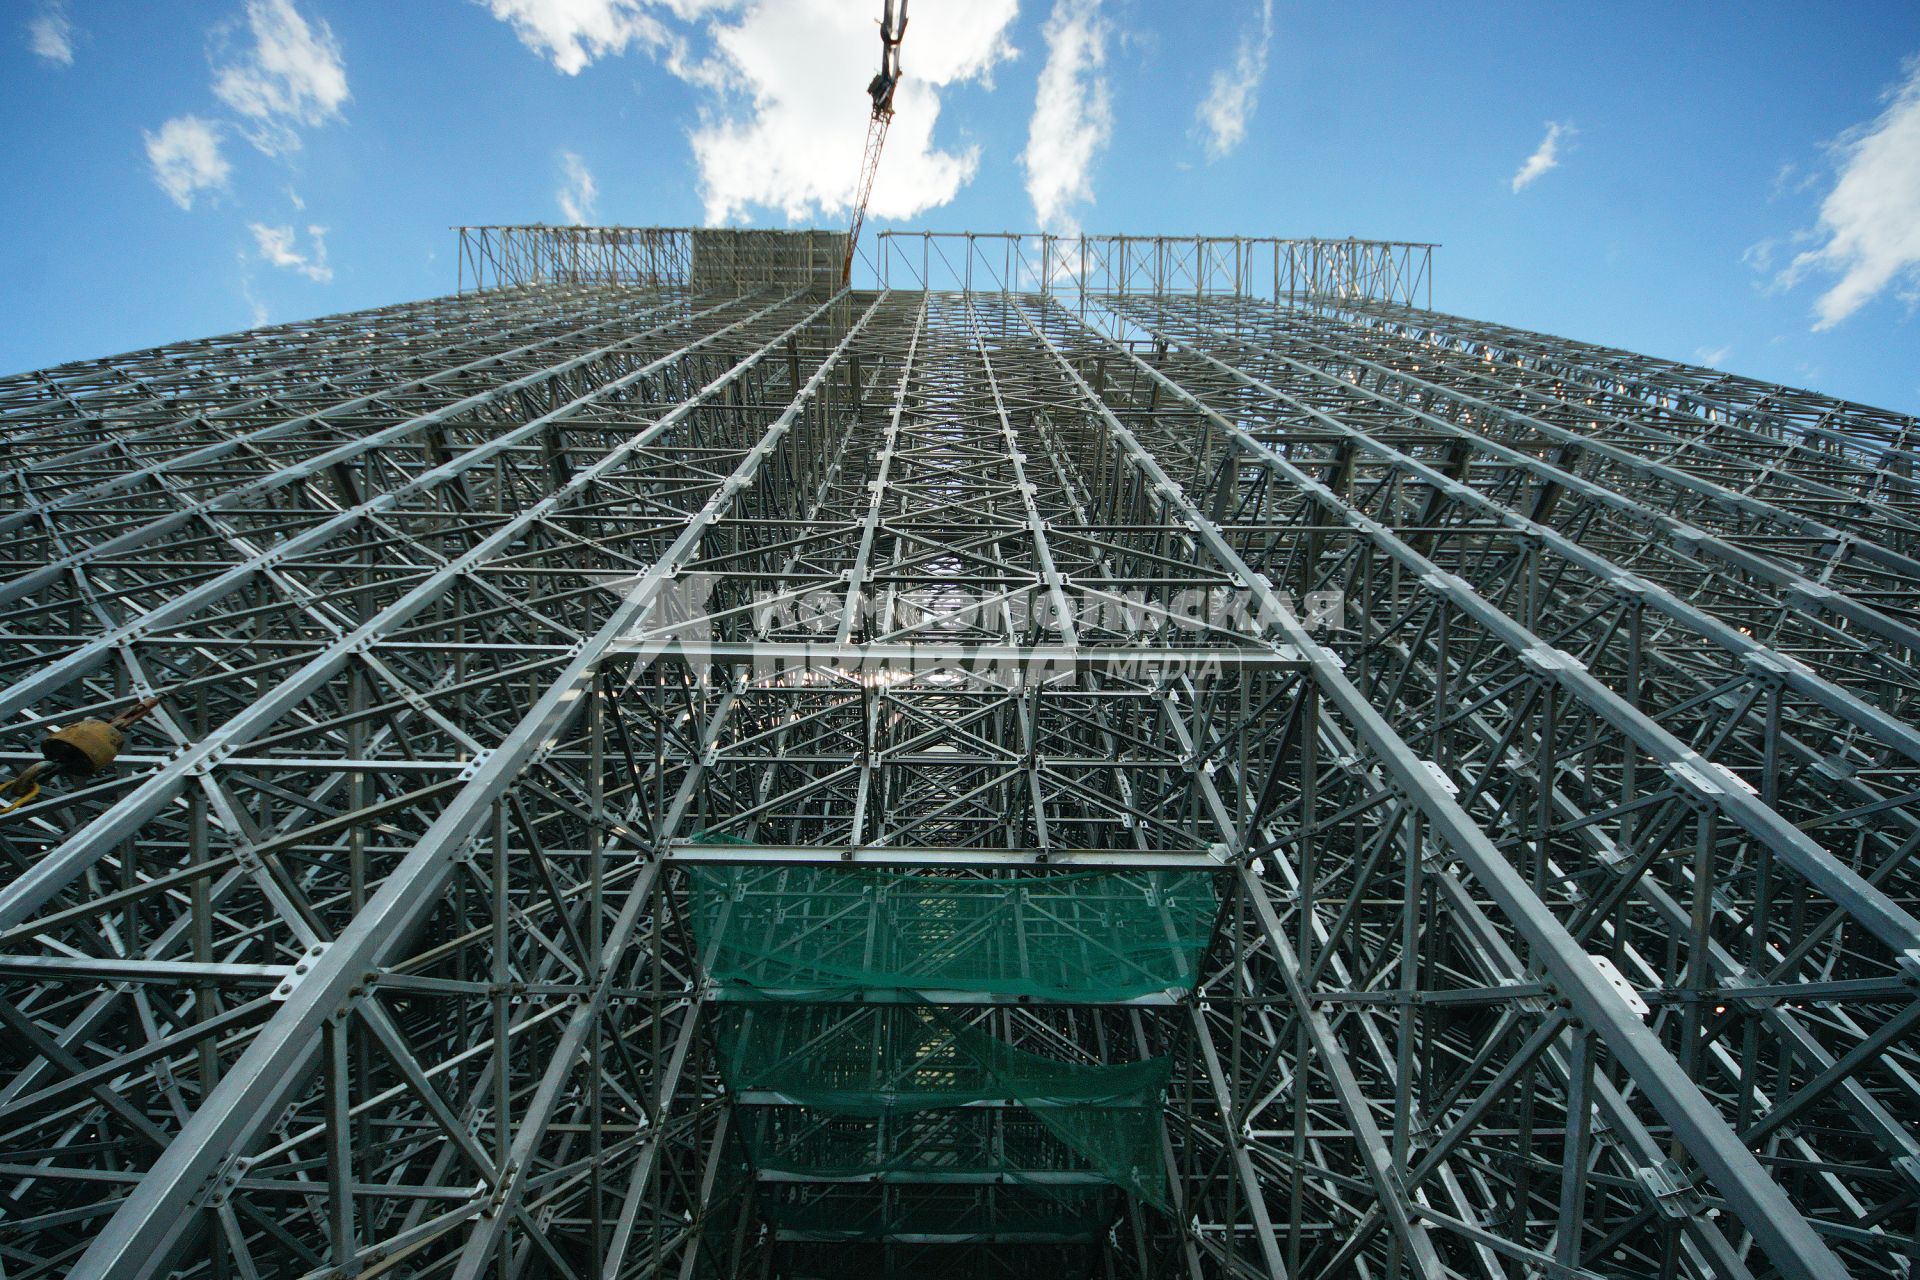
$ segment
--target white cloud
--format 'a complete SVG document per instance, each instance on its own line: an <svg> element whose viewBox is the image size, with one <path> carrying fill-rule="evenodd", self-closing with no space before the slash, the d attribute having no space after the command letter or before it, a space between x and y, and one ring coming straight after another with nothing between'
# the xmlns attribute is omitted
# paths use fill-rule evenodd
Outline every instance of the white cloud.
<svg viewBox="0 0 1920 1280"><path fill-rule="evenodd" d="M45 62L60 67L71 67L74 61L73 37L74 31L63 0L43 0L38 11L27 23L28 40L31 51Z"/></svg>
<svg viewBox="0 0 1920 1280"><path fill-rule="evenodd" d="M791 222L849 212L862 156L868 117L864 87L878 63L877 8L848 0L480 0L495 17L510 24L521 42L565 74L577 74L595 60L635 49L658 58L671 74L703 92L699 122L690 135L707 222L743 220L755 208L775 209ZM972 0L916 7L903 48L904 77L896 96L897 111L869 208L876 218L904 218L951 200L978 168L977 147L948 151L933 146L942 87L974 80L988 82L993 66L1016 55L1006 38L1018 0Z"/></svg>
<svg viewBox="0 0 1920 1280"><path fill-rule="evenodd" d="M1575 131L1571 122L1548 122L1546 133L1536 150L1526 159L1511 180L1511 191L1517 193L1559 165L1559 149L1562 141L1572 136Z"/></svg>
<svg viewBox="0 0 1920 1280"><path fill-rule="evenodd" d="M1056 0L1043 31L1049 55L1040 75L1027 145L1022 157L1028 193L1041 227L1073 233L1078 225L1070 209L1072 203L1092 200L1091 170L1094 160L1110 139L1113 122L1108 85L1103 71L1108 28L1100 13L1100 0Z"/></svg>
<svg viewBox="0 0 1920 1280"><path fill-rule="evenodd" d="M325 21L309 24L289 0L246 0L245 17L251 44L236 52L233 48L238 20L217 26L211 34L216 48L212 89L220 101L240 116L239 121L217 121L190 114L167 121L157 133L145 133L146 149L157 182L182 209L190 209L197 191L225 189L233 167L221 153L221 139L236 129L269 156L299 147L295 125L318 125L337 118L349 94L339 46ZM297 209L305 206L290 186L286 194Z"/></svg>
<svg viewBox="0 0 1920 1280"><path fill-rule="evenodd" d="M1822 175L1816 170L1802 170L1794 162L1785 162L1779 168L1770 187L1769 196L1770 201L1793 195L1805 194L1819 185Z"/></svg>
<svg viewBox="0 0 1920 1280"><path fill-rule="evenodd" d="M1695 351L1695 360L1701 365L1711 368L1720 368L1732 353L1732 348L1729 344L1715 348L1701 347Z"/></svg>
<svg viewBox="0 0 1920 1280"><path fill-rule="evenodd" d="M1911 291L1920 291L1920 56L1905 63L1906 79L1887 95L1888 107L1875 119L1844 134L1831 146L1839 169L1835 184L1821 204L1817 234L1825 242L1794 257L1778 281L1791 287L1813 271L1838 273L1840 278L1815 302L1815 331L1832 328L1891 285L1903 281Z"/></svg>
<svg viewBox="0 0 1920 1280"><path fill-rule="evenodd" d="M325 21L308 22L294 7L291 0L247 0L246 18L253 44L236 59L216 67L213 89L221 101L252 123L247 135L257 148L270 154L296 149L300 144L294 125L317 126L340 117L340 109L350 96L340 47Z"/></svg>
<svg viewBox="0 0 1920 1280"><path fill-rule="evenodd" d="M711 108L691 137L709 223L732 221L756 206L778 209L789 221L850 212L861 163L869 115L863 89L878 64L879 45L872 7L838 0L790 0L752 5L734 25L715 26L715 56L686 77L728 87L735 108ZM896 112L870 202L870 213L878 218L905 218L952 200L978 169L978 147L944 150L932 143L944 86L988 77L994 65L1015 53L1005 39L1017 0L978 0L915 9L902 48L903 77L895 98Z"/></svg>
<svg viewBox="0 0 1920 1280"><path fill-rule="evenodd" d="M1218 160L1232 152L1244 138L1248 122L1257 106L1258 91L1266 73L1269 47L1273 30L1272 0L1262 0L1259 24L1242 32L1231 67L1215 69L1208 92L1196 109L1196 119L1205 132L1205 147L1210 159Z"/></svg>
<svg viewBox="0 0 1920 1280"><path fill-rule="evenodd" d="M586 224L593 220L597 195L597 183L581 157L573 153L566 153L562 156L563 184L555 191L555 197L567 222L573 224Z"/></svg>
<svg viewBox="0 0 1920 1280"><path fill-rule="evenodd" d="M251 273L245 270L246 256L243 251L240 256L243 267L240 286L242 298L248 307L251 319L251 327L258 328L266 324L270 318L267 306L253 291L253 279Z"/></svg>
<svg viewBox="0 0 1920 1280"><path fill-rule="evenodd" d="M551 60L557 70L574 76L597 58L622 54L633 43L650 52L671 46L674 38L665 23L649 12L648 0L484 0L494 18L509 23L525 47Z"/></svg>
<svg viewBox="0 0 1920 1280"><path fill-rule="evenodd" d="M1741 254L1741 262L1758 272L1771 271L1780 242L1775 238L1766 238L1747 247Z"/></svg>
<svg viewBox="0 0 1920 1280"><path fill-rule="evenodd" d="M188 115L166 121L157 133L144 132L146 153L158 184L181 209L191 209L196 192L224 190L232 167L220 153L219 126L200 117Z"/></svg>
<svg viewBox="0 0 1920 1280"><path fill-rule="evenodd" d="M316 282L328 284L334 276L327 262L325 227L310 225L306 229L311 245L310 251L304 254L296 249L297 233L292 226L272 226L255 222L248 225L255 239L262 259L277 267L294 271Z"/></svg>

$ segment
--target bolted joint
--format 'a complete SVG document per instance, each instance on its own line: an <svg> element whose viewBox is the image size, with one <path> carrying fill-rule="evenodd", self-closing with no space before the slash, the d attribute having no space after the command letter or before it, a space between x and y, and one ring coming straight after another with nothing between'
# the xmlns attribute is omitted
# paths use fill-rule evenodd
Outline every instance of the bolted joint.
<svg viewBox="0 0 1920 1280"><path fill-rule="evenodd" d="M1691 1178L1674 1160L1664 1160L1652 1165L1639 1167L1634 1170L1636 1179L1652 1199L1653 1206L1663 1217L1674 1220L1684 1220L1696 1216L1702 1207Z"/></svg>

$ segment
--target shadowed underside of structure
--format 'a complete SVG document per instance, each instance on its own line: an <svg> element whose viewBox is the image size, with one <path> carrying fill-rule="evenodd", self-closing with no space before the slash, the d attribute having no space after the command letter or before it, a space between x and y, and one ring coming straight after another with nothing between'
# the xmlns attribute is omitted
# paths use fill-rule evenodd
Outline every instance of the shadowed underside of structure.
<svg viewBox="0 0 1920 1280"><path fill-rule="evenodd" d="M461 294L0 379L0 704L8 769L29 767L53 729L159 698L108 770L57 777L0 823L0 1276L927 1277L1911 1277L1920 1248L1920 688L1920 509L1914 420L1812 394L1432 311L1431 245L1354 241L883 234L851 291L837 287L844 238L827 234L494 226L461 229Z"/></svg>

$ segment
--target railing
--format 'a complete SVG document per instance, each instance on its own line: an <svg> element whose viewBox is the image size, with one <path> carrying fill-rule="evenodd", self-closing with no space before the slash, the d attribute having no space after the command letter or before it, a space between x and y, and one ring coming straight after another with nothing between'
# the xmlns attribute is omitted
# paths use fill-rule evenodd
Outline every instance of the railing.
<svg viewBox="0 0 1920 1280"><path fill-rule="evenodd" d="M503 225L459 227L458 287L461 291L540 283L617 284L644 286L683 285L698 289L777 287L829 290L838 285L845 254L845 233L814 230L788 231L688 228Z"/></svg>
<svg viewBox="0 0 1920 1280"><path fill-rule="evenodd" d="M1223 294L1296 302L1324 299L1381 301L1432 307L1432 243L1375 240L1223 236L1056 236L1051 234L887 231L870 240L855 264L854 287L1061 296L1185 296ZM460 291L535 283L598 283L711 288L779 286L827 291L837 286L846 248L846 234L826 231L507 225L458 227Z"/></svg>
<svg viewBox="0 0 1920 1280"><path fill-rule="evenodd" d="M1232 295L1304 302L1316 296L1389 301L1430 308L1433 243L1376 240L1218 236L1057 236L1041 233L880 232L876 268L881 287L1061 295Z"/></svg>

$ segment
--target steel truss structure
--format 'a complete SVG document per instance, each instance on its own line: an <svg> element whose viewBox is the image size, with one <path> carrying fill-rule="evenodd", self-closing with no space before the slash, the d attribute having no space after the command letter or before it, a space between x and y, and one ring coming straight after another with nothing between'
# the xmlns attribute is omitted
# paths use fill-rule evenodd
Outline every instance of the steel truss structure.
<svg viewBox="0 0 1920 1280"><path fill-rule="evenodd" d="M1 379L5 764L25 767L50 729L159 696L111 771L62 781L0 819L0 1276L583 1277L694 1276L1911 1277L1920 1263L1920 508L1913 418L1423 309L1432 246L1326 242L883 236L880 288L820 288L816 241L765 238L703 275L693 232L494 228L477 291ZM1149 1161L1117 1183L1034 1123L1051 1101L974 1095L962 1107L842 1122L730 1073L727 1038L753 1016L855 1035L913 1008L1061 1077L1165 1060ZM758 909L770 963L814 955L822 919L742 892L703 916L694 888L718 868L790 885L937 877L1004 901L992 980L783 995L726 978L714 959ZM1145 944L1042 909L1074 874L1117 901L1154 876L1207 887L1213 924L1178 984L1128 993L1027 983L1065 957ZM862 1174L805 1154L820 1135L921 1153ZM584 244L606 270L558 271Z"/></svg>

